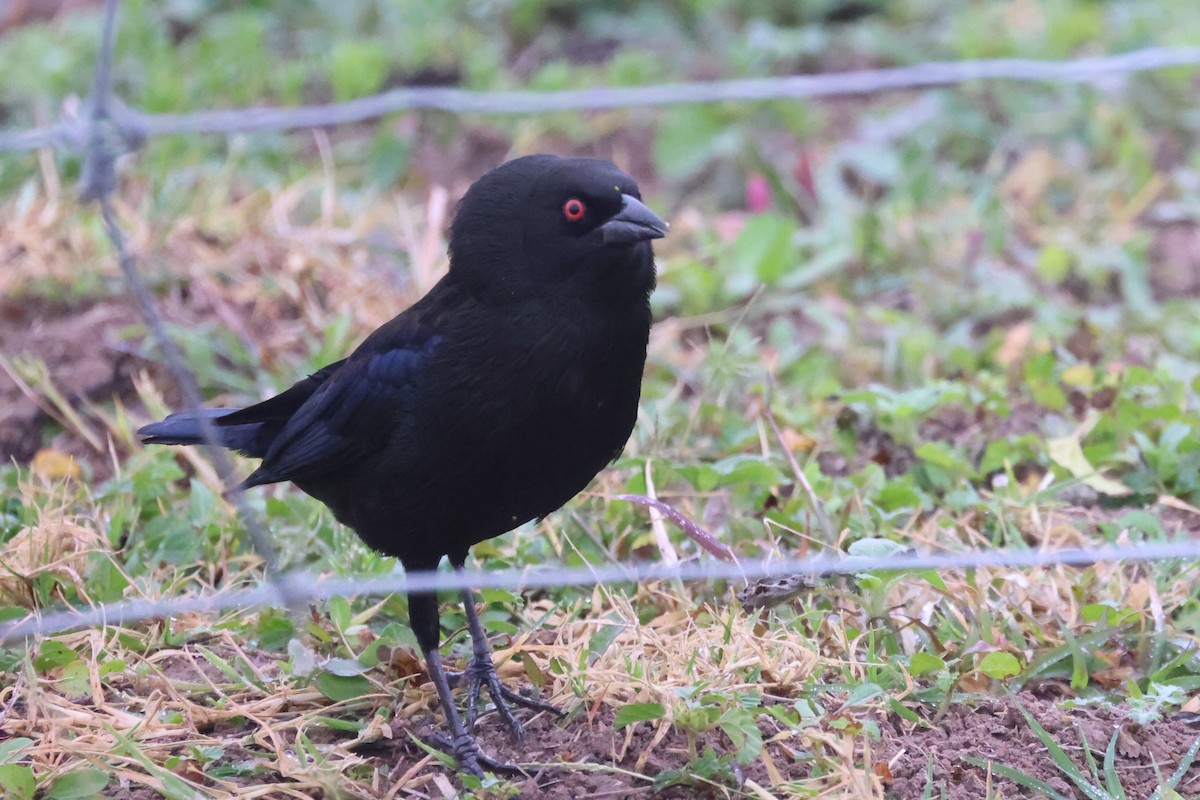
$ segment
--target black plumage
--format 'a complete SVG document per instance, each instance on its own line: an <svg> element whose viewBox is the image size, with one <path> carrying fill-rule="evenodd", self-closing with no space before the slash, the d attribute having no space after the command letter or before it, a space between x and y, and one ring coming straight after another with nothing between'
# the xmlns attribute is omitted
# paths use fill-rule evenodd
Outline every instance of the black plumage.
<svg viewBox="0 0 1200 800"><path fill-rule="evenodd" d="M349 357L323 368L274 398L243 409L204 409L177 413L138 431L144 443L201 444L201 416L210 419L222 445L262 460L243 488L288 480L324 503L371 547L398 558L407 569L433 569L444 555L460 569L471 546L554 511L576 494L621 451L634 425L651 320L649 298L656 279L650 240L664 236L668 226L643 204L635 181L607 161L540 155L512 160L481 178L466 192L451 227L449 272L426 296L369 336ZM521 729L504 700L546 708L500 685L470 591L463 594L475 654L465 676L469 685L467 727L460 720L438 652L440 629L435 596L410 596L410 618L453 733L452 747L463 768L478 773L484 759L469 732L480 687L486 685L498 710L519 737Z"/></svg>

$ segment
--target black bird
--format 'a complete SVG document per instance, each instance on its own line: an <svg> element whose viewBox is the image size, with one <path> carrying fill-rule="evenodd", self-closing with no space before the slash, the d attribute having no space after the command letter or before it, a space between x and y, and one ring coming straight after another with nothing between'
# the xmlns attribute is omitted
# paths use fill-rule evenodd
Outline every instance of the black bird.
<svg viewBox="0 0 1200 800"><path fill-rule="evenodd" d="M634 426L651 322L649 296L656 282L651 240L663 237L669 226L642 203L636 181L605 160L538 155L512 160L477 180L462 199L449 233L449 273L422 299L371 334L349 357L323 368L272 399L241 409L205 409L179 412L137 431L145 444L203 444L202 419L209 419L221 445L262 461L241 487L289 481L325 504L372 548L398 558L407 570L433 570L444 555L461 571L471 546L559 509L620 453ZM500 766L482 754L471 734L480 687L486 686L496 708L519 740L523 730L505 701L540 709L557 710L502 686L470 591L462 592L474 655L464 675L468 686L467 725L460 719L439 654L440 624L435 594L410 594L410 620L453 735L449 744L462 769L481 775L481 765Z"/></svg>

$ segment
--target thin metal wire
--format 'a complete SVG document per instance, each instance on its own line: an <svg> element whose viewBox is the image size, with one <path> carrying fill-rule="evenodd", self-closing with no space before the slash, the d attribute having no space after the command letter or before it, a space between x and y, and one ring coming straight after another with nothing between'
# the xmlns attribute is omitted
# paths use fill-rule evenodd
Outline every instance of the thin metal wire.
<svg viewBox="0 0 1200 800"><path fill-rule="evenodd" d="M148 136L207 133L228 134L331 126L361 122L407 110L438 110L458 114L530 114L687 104L834 97L949 86L971 81L990 80L1075 84L1171 67L1200 65L1200 47L1152 47L1116 55L1061 61L1017 59L935 62L895 68L860 70L837 73L543 92L521 91L487 92L438 87L401 88L348 102L286 108L256 107L177 114L150 114L115 104L110 114L120 134L131 148ZM20 151L55 145L74 150L86 137L87 121L64 119L53 125L29 130L0 133L0 151Z"/></svg>
<svg viewBox="0 0 1200 800"><path fill-rule="evenodd" d="M338 596L365 596L409 592L452 591L489 588L522 591L532 589L665 580L742 582L785 576L820 576L884 571L910 573L929 570L1079 566L1103 562L1190 562L1200 559L1200 541L1185 539L1176 541L1083 549L1030 550L1006 549L952 553L904 553L876 556L847 557L825 554L799 559L732 562L718 561L690 561L669 565L661 563L611 564L588 567L529 567L524 569L457 572L424 571L380 577L365 576L332 578L311 574L296 577L290 582L299 600L307 602ZM149 619L173 617L180 614L265 606L277 601L277 592L270 586L257 587L151 600L132 600L46 613L32 612L29 618L0 627L0 643L31 636L51 634L94 625L123 626Z"/></svg>
<svg viewBox="0 0 1200 800"><path fill-rule="evenodd" d="M111 196L117 185L115 165L119 149L108 129L111 122L111 65L113 57L117 14L121 0L106 0L101 46L98 54L90 106L87 146L80 184L81 198L98 202L104 228L113 247L127 287L137 303L141 314L188 408L200 408L203 402L195 377L185 364L179 348L169 335L154 297L143 282L112 207ZM277 554L264 528L246 502L238 486L234 464L220 445L219 437L211 421L202 415L198 418L202 438L209 446L205 451L215 468L250 537L252 548L263 559L268 582L291 605L290 586L279 570Z"/></svg>

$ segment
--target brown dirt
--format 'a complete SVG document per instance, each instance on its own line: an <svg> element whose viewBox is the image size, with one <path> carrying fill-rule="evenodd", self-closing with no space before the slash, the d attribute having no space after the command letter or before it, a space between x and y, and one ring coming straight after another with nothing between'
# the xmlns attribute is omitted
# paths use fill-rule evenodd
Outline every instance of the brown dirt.
<svg viewBox="0 0 1200 800"><path fill-rule="evenodd" d="M105 300L74 304L44 300L36 296L0 301L0 352L9 357L30 358L44 362L49 369L55 388L77 408L86 402L131 395L132 375L152 365L130 351L130 346L119 336L122 329L141 322L131 303ZM0 417L0 460L28 461L44 445L44 426L53 418L46 407L26 394L6 372L0 370L0 407L5 411ZM53 443L55 447L82 460L95 459L97 465L105 464L104 454L89 453L87 444L75 437L66 436Z"/></svg>
<svg viewBox="0 0 1200 800"><path fill-rule="evenodd" d="M629 731L613 729L613 709L603 705L591 718L581 712L561 723L543 714L527 726L525 740L515 745L505 728L493 717L480 724L479 737L489 755L519 764L580 763L613 767L651 777L637 778L615 771L585 771L579 768L553 769L529 769L529 777L514 779L522 798L544 798L548 800L574 800L583 796L620 798L643 794L664 798L718 798L731 796L729 790L698 784L673 786L653 794L651 778L689 763L687 735L672 727L659 743L653 744L658 729L649 724L639 724ZM406 737L387 743L380 755L395 765L392 774L400 774L423 754ZM717 730L696 734L696 748L699 753L710 747L722 756L733 751L729 739ZM808 777L808 765L790 765L792 759L780 745L768 745L773 761L792 778ZM742 768L744 777L763 785L771 784L762 761L758 760ZM436 729L427 725L418 729L419 735ZM646 754L644 765L637 763ZM440 725L440 718L430 721Z"/></svg>
<svg viewBox="0 0 1200 800"><path fill-rule="evenodd" d="M1042 433L1047 414L1044 410L1029 402L1015 401L1008 415L1002 417L988 412L981 408L972 409L951 405L940 406L929 413L918 424L917 435L921 441L937 441L965 451L970 459L979 461L988 444L997 439L1018 437L1027 433ZM836 423L839 429L852 435L856 447L851 458L834 451L823 451L816 457L824 475L841 477L862 469L870 462L879 463L890 478L905 473L917 463L912 446L897 442L892 435L880 429L870 414L861 414L847 405L837 414Z"/></svg>
<svg viewBox="0 0 1200 800"><path fill-rule="evenodd" d="M1045 782L1068 798L1086 797L1055 766L1045 747L1010 699L987 701L975 706L956 705L939 721L927 716L928 727L919 727L892 717L882 721L883 737L876 757L890 766L891 779L887 783L891 797L901 800L924 797L928 765L932 759L935 785L932 796L960 800L979 800L987 795L987 770L965 762L967 756L1002 764ZM1018 696L1020 704L1033 715L1085 775L1091 775L1083 750L1084 741L1102 770L1107 747L1115 732L1118 736L1116 770L1130 800L1148 798L1160 784L1157 775L1170 776L1200 733L1177 718L1139 726L1118 710L1091 706L1067 710L1025 691ZM1039 796L1006 779L992 775L993 796L1010 798ZM1176 788L1182 796L1195 796L1200 789L1200 767L1192 766Z"/></svg>
<svg viewBox="0 0 1200 800"><path fill-rule="evenodd" d="M98 0L11 0L0 4L0 33L28 24L52 20L58 16L101 5Z"/></svg>
<svg viewBox="0 0 1200 800"><path fill-rule="evenodd" d="M482 718L476 732L487 754L525 767L529 775L513 779L523 799L574 800L582 796L619 798L644 795L665 798L712 798L738 796L737 787L696 784L671 786L655 795L650 781L627 773L652 776L685 767L689 760L687 736L675 727L656 743L656 726L646 723L614 732L612 709L603 705L590 714L580 709L562 722L541 714L527 723L524 743L516 745L494 715ZM993 795L988 794L989 771L967 762L968 756L1001 764L1044 782L1070 799L1086 797L1056 767L1043 744L1009 699L955 706L940 720L930 711L915 725L892 715L879 720L881 739L874 747L872 773L882 781L886 797L901 800L925 797L929 761L933 763L934 796L952 800L978 800L988 795L1010 798L1039 796L994 773L990 778ZM1065 708L1025 691L1017 698L1087 776L1091 772L1082 750L1085 741L1096 763L1103 766L1105 749L1116 731L1118 738L1116 770L1130 800L1147 799L1159 785L1157 775L1170 776L1200 733L1179 718L1142 725L1131 721L1121 711L1102 707ZM391 776L382 790L385 795L402 776L426 786L431 773L441 772L454 784L454 778L413 743L401 722L391 738L354 746L355 753ZM771 761L785 781L801 781L810 777L810 764L803 756L813 744L802 735L766 745ZM217 734L229 738L228 753L240 760L265 760L239 745L255 735L248 720L244 729L231 726ZM697 735L697 749L713 748L719 755L731 752L731 743L721 732L711 731ZM772 783L762 758L741 768L742 778L767 787ZM1176 788L1184 797L1200 792L1200 766L1192 766ZM441 729L441 719L426 717L410 728L418 737ZM129 800L146 796L113 783L104 796ZM309 737L335 747L342 733L308 730ZM269 770L251 779L255 786L282 780ZM559 770L545 765L562 762L596 765L595 772L572 765ZM760 725L766 738L778 732L764 717Z"/></svg>
<svg viewBox="0 0 1200 800"><path fill-rule="evenodd" d="M914 452L908 445L897 442L891 434L880 429L869 415L861 414L847 405L837 414L836 423L839 429L852 434L856 445L853 457L848 459L840 453L832 451L824 451L817 454L817 462L823 474L834 477L843 477L864 468L870 461L879 464L889 478L906 473L916 462Z"/></svg>
<svg viewBox="0 0 1200 800"><path fill-rule="evenodd" d="M124 332L132 327L144 330L144 322L134 302L125 296L64 302L32 294L0 300L0 354L11 359L45 363L54 388L86 420L96 422L95 430L103 432L106 425L92 417L88 404L105 404L119 399L131 408L141 408L132 379L141 372L148 373L153 384L162 390L167 404L174 407L182 401L170 373L156 356L142 357L141 335L130 338ZM267 342L271 356L297 349L298 311L287 298L242 297L210 280L193 279L186 290L176 288L158 301L161 314L170 325L222 325L234 331L249 349L269 364L271 359L257 342ZM41 448L49 447L73 457L89 469L91 480L103 480L112 474L111 454L97 450L77 433L66 429L49 438L47 432L56 417L52 404L38 390L28 394L6 371L0 369L0 461L29 462ZM238 257L247 256L235 248Z"/></svg>
<svg viewBox="0 0 1200 800"><path fill-rule="evenodd" d="M1150 282L1156 297L1159 301L1181 297L1194 297L1200 293L1200 227L1187 222L1176 222L1158 226L1154 230L1153 239L1147 255Z"/></svg>

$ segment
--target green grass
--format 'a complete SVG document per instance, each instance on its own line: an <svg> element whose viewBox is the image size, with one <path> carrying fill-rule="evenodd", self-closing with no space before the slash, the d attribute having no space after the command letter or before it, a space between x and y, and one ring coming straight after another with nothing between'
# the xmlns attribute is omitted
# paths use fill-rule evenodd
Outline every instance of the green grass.
<svg viewBox="0 0 1200 800"><path fill-rule="evenodd" d="M1200 522L1200 228L1194 72L1175 70L1129 77L1119 88L994 84L817 104L771 102L514 118L408 114L328 135L329 167L309 134L154 139L124 167L120 214L200 384L213 400L256 398L335 358L417 296L444 265L435 220L452 209L430 189L439 176L458 190L490 158L547 149L598 152L641 171L648 201L674 224L661 247L652 344L638 426L624 455L584 495L547 520L474 549L480 565L586 564L660 557L645 509L610 498L653 490L746 558L825 552L891 553L901 548L1053 547L1163 540ZM986 696L1049 685L1151 722L1182 707L1200 683L1195 655L1198 606L1189 564L861 575L827 581L766 612L744 613L725 584L483 592L482 620L513 653L506 677L534 683L585 718L603 712L618 731L648 734L615 770L642 774L646 786L736 787L747 769L770 796L884 796L868 756L880 742L878 714L922 720ZM156 112L347 99L405 83L444 80L475 89L558 88L830 70L973 57L1067 58L1187 41L1200 12L1194 2L893 3L851 24L827 21L831 3L631 3L458 3L436 14L428 3L246 4L125 4L116 85L127 103ZM0 750L0 785L10 797L87 797L118 774L165 797L206 795L280 779L301 793L374 797L393 765L351 746L403 738L410 716L434 713L428 685L421 686L403 597L330 599L305 614L249 610L56 636L0 649L0 706L10 703ZM0 620L61 604L165 596L259 582L262 569L210 469L192 455L137 447L131 429L167 408L154 380L139 378L137 397L68 410L55 373L5 351L6 362L62 419L46 429L43 460L0 466ZM13 253L0 288L19 301L126 302L94 214L69 196L79 160L61 154L0 161L0 254ZM49 119L63 95L87 92L99 17L83 11L0 37L0 63L22 63L0 87L0 114L13 127ZM337 575L388 575L397 564L368 551L316 502L282 487L247 495L290 567ZM1053 759L1074 785L1122 797L1112 746L1094 761ZM820 525L787 457L791 451L833 525ZM446 605L451 656L462 656L462 612ZM670 546L683 558L711 557L670 527ZM746 185L770 187L765 210L747 212ZM120 332L129 348L153 353L136 324ZM149 733L149 718L188 735L164 740ZM432 762L411 790L435 791ZM85 452L77 473L52 455ZM474 790L495 797L514 789L504 781ZM1044 781L998 764L995 776Z"/></svg>

